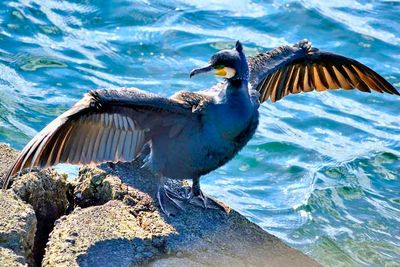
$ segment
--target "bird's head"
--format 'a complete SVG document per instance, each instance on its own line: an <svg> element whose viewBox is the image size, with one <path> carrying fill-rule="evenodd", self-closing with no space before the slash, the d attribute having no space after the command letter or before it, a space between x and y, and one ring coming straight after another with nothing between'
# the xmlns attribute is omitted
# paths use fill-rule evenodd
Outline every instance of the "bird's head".
<svg viewBox="0 0 400 267"><path fill-rule="evenodd" d="M202 68L192 70L189 77L202 73L213 71L215 75L225 78L229 80L248 80L249 70L246 58L243 52L243 45L238 41L233 49L226 50L222 50L214 54L211 58L209 62L210 64Z"/></svg>

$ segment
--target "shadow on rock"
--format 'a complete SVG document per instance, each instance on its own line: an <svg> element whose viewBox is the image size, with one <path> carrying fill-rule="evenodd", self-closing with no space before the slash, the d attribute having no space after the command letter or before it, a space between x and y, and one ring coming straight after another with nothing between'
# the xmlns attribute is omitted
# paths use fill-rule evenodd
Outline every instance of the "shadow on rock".
<svg viewBox="0 0 400 267"><path fill-rule="evenodd" d="M115 239L104 240L97 242L91 246L89 248L85 253L78 256L77 259L77 263L82 267L98 266L99 263L104 263L108 266L115 266L117 267L122 266L139 265L144 263L148 259L150 259L160 252L153 246L151 240L135 238L132 240L119 238Z"/></svg>

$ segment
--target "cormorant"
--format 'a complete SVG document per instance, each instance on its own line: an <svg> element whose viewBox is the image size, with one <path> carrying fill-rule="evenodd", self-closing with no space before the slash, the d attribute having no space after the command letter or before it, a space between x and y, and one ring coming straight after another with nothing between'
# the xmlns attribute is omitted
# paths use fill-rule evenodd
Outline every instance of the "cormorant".
<svg viewBox="0 0 400 267"><path fill-rule="evenodd" d="M200 177L216 169L231 160L246 144L253 137L259 122L258 106L269 98L272 103L290 94L339 88L348 89L356 88L364 92L376 91L399 95L398 91L388 82L373 70L353 59L314 48L306 39L292 46L282 46L265 53L261 53L247 60L239 40L233 49L219 51L211 57L209 65L192 71L190 77L202 73L212 71L225 80L208 90L197 92L179 92L167 98L133 88L101 90L90 91L70 109L55 119L26 145L4 179L3 188L7 188L10 182L10 178L23 169L36 166L45 167L61 163L81 164L124 161L132 161L139 155L145 145L150 146L150 151L144 162L160 180L158 187L157 196L161 209L168 215L175 213L181 206L181 197L164 185L164 177L175 179L189 179L193 181L191 192L186 196L190 201L207 207L215 203L203 194L200 188Z"/></svg>

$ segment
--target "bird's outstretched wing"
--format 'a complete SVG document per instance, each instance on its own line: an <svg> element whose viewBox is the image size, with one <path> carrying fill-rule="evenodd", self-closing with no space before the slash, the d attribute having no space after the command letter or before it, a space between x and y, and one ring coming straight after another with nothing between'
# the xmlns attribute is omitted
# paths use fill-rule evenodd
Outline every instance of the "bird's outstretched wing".
<svg viewBox="0 0 400 267"><path fill-rule="evenodd" d="M388 82L384 78L368 67L355 60L343 56L328 52L321 51L312 47L310 42L304 40L292 46L283 46L272 50L268 52L259 54L249 59L250 75L249 81L252 87L260 93L260 101L261 103L269 99L273 102L277 101L291 93L309 92L314 90L321 91L340 88L347 89L352 89L356 88L364 92L370 92L373 90L381 93L386 92L386 93L399 95L399 92Z"/></svg>
<svg viewBox="0 0 400 267"><path fill-rule="evenodd" d="M109 161L129 161L134 159L141 150L143 146L155 132L174 128L174 124L185 121L192 111L176 101L153 94L147 93L140 90L131 88L132 89L108 90L100 90L92 91L87 94L69 110L55 119L27 144L3 180L3 188L7 188L11 177L25 168L50 166L60 163L85 164L93 162L97 163Z"/></svg>

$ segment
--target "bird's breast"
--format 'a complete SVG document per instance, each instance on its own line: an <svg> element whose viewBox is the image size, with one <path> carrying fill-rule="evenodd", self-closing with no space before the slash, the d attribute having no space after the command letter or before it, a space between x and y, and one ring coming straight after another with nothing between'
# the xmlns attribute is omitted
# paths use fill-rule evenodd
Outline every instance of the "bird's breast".
<svg viewBox="0 0 400 267"><path fill-rule="evenodd" d="M217 131L222 138L232 140L246 129L253 118L257 114L257 109L252 106L251 103L242 103L237 105L228 103L229 104L223 104L215 108L209 118L210 124L215 127Z"/></svg>

